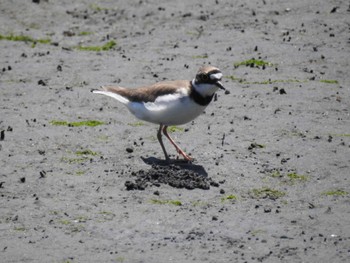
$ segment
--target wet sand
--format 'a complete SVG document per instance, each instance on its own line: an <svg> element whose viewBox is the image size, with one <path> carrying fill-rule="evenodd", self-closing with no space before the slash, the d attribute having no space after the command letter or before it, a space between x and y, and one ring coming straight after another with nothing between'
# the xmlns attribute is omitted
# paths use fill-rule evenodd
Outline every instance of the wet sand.
<svg viewBox="0 0 350 263"><path fill-rule="evenodd" d="M346 262L350 252L349 181L350 146L349 5L347 1L192 1L123 1L36 1L6 1L0 5L1 62L0 77L0 257L6 262ZM132 88L164 80L192 79L202 64L210 64L220 68L224 74L223 83L229 92L218 91L215 99L199 117L190 123L174 128L172 135L182 148L196 159L193 164L163 165L163 154L156 137L158 126L136 120L122 104L110 98L93 94L89 91L102 85L118 85ZM175 150L166 141L167 151L176 159ZM101 125L91 126L93 120L99 121Z"/></svg>

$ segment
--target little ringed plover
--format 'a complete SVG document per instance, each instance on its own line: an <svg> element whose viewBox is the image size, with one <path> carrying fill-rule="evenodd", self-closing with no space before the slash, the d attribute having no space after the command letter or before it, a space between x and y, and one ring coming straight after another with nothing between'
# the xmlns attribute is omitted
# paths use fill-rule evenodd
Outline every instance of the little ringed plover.
<svg viewBox="0 0 350 263"><path fill-rule="evenodd" d="M166 160L170 161L169 157L162 141L162 132L167 137L178 153L182 155L186 161L191 161L194 159L186 154L174 141L169 135L167 131L168 126L173 125L181 125L191 121L201 114L211 101L215 93L219 88L225 90L221 82L222 74L218 68L211 66L202 66L197 73L193 81L185 80L165 81L156 83L152 85L131 89L115 86L103 86L98 90L92 90L93 93L109 96L124 104L133 115L142 120L160 125L158 130L157 137L165 156Z"/></svg>

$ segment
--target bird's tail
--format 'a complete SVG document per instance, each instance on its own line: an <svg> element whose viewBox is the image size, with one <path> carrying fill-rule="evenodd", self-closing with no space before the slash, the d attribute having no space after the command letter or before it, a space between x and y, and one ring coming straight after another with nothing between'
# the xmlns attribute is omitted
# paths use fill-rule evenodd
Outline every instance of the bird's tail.
<svg viewBox="0 0 350 263"><path fill-rule="evenodd" d="M119 87L115 87L101 86L101 89L92 89L91 92L96 94L100 94L112 97L113 98L124 104L130 103L128 99L124 97L119 94L118 95L118 91L123 90L123 88Z"/></svg>

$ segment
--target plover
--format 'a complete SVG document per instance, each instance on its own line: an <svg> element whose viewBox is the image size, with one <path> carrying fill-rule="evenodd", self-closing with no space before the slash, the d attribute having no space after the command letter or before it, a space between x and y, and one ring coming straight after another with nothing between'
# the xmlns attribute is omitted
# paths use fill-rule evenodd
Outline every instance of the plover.
<svg viewBox="0 0 350 263"><path fill-rule="evenodd" d="M175 125L181 125L191 121L201 114L211 101L215 93L219 88L225 90L221 82L222 74L218 68L211 66L202 66L197 73L195 77L192 81L188 80L165 81L156 83L152 85L131 89L115 86L102 86L100 90L92 90L93 93L109 96L117 100L125 105L133 115L139 119L159 125L157 137L165 156L166 161L170 161L169 157L162 141L162 133L167 137L178 153L183 156L185 160L192 162L193 158L186 154L174 141L169 135L167 131L168 126Z"/></svg>

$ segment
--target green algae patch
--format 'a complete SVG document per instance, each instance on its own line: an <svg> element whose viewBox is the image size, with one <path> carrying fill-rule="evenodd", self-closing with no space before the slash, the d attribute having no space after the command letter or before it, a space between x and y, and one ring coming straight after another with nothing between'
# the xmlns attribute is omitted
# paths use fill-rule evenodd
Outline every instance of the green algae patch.
<svg viewBox="0 0 350 263"><path fill-rule="evenodd" d="M350 137L350 134L331 134L331 136L338 137Z"/></svg>
<svg viewBox="0 0 350 263"><path fill-rule="evenodd" d="M32 43L50 44L51 42L51 40L49 39L35 39L29 36L23 35L12 35L14 34L6 35L1 35L0 33L0 40L14 41L18 41Z"/></svg>
<svg viewBox="0 0 350 263"><path fill-rule="evenodd" d="M307 181L308 179L308 177L307 176L298 174L293 172L294 173L288 173L287 176L291 181Z"/></svg>
<svg viewBox="0 0 350 263"><path fill-rule="evenodd" d="M85 36L93 34L93 32L87 31L82 31L77 34L80 36Z"/></svg>
<svg viewBox="0 0 350 263"><path fill-rule="evenodd" d="M204 59L208 58L208 55L199 55L195 56L192 56L193 59Z"/></svg>
<svg viewBox="0 0 350 263"><path fill-rule="evenodd" d="M339 190L340 189L336 190L331 190L320 193L325 196L345 196L349 194L349 193L343 190Z"/></svg>
<svg viewBox="0 0 350 263"><path fill-rule="evenodd" d="M159 204L163 205L164 204L168 204L177 206L181 206L182 204L182 202L178 200L166 200L152 199L151 202L153 204Z"/></svg>
<svg viewBox="0 0 350 263"><path fill-rule="evenodd" d="M63 219L59 220L59 223L63 225L70 225L71 223L71 221L66 219Z"/></svg>
<svg viewBox="0 0 350 263"><path fill-rule="evenodd" d="M78 46L77 49L83 51L93 51L97 52L104 51L108 51L115 47L118 44L114 41L112 40L101 46Z"/></svg>
<svg viewBox="0 0 350 263"><path fill-rule="evenodd" d="M129 123L127 124L130 126L135 127L139 127L145 125L144 122L138 121L139 122Z"/></svg>
<svg viewBox="0 0 350 263"><path fill-rule="evenodd" d="M264 188L254 189L252 189L249 194L252 198L261 199L266 199L266 198L270 199L275 200L286 195L286 193L278 190L266 187L262 187Z"/></svg>
<svg viewBox="0 0 350 263"><path fill-rule="evenodd" d="M79 156L82 155L88 155L95 156L99 154L96 152L91 151L93 150L85 149L87 150L77 151L74 153Z"/></svg>
<svg viewBox="0 0 350 263"><path fill-rule="evenodd" d="M168 129L168 131L173 133L174 132L183 132L184 130L185 129L177 126L169 126Z"/></svg>
<svg viewBox="0 0 350 263"><path fill-rule="evenodd" d="M26 231L26 228L24 227L14 227L14 230L18 232L22 232Z"/></svg>
<svg viewBox="0 0 350 263"><path fill-rule="evenodd" d="M108 10L108 8L102 7L94 3L93 3L89 5L89 8L97 12L99 12L103 11Z"/></svg>
<svg viewBox="0 0 350 263"><path fill-rule="evenodd" d="M104 122L99 121L95 120L91 120L76 122L71 122L55 120L53 120L49 122L51 123L49 124L56 126L62 126L73 127L77 127L84 126L93 127L105 124Z"/></svg>
<svg viewBox="0 0 350 263"><path fill-rule="evenodd" d="M236 201L237 199L238 198L234 195L228 195L226 196L221 198L222 203L223 202L229 200Z"/></svg>
<svg viewBox="0 0 350 263"><path fill-rule="evenodd" d="M84 175L86 172L87 171L79 170L75 172L75 175L80 176Z"/></svg>
<svg viewBox="0 0 350 263"><path fill-rule="evenodd" d="M253 58L251 59L240 62L234 63L234 67L236 67L236 68L241 66L258 67L269 66L273 66L273 64L269 62L262 60L258 60Z"/></svg>
<svg viewBox="0 0 350 263"><path fill-rule="evenodd" d="M320 80L321 83L332 84L338 84L340 83L336 80L330 80L324 79L326 80Z"/></svg>

